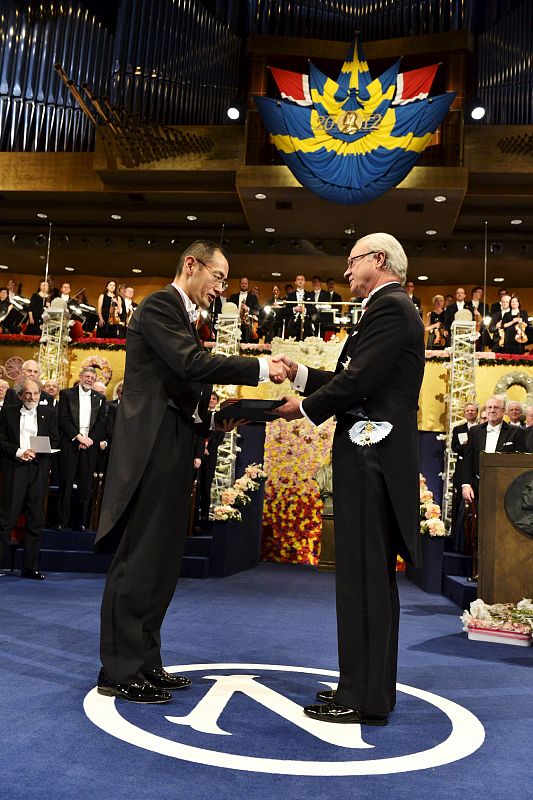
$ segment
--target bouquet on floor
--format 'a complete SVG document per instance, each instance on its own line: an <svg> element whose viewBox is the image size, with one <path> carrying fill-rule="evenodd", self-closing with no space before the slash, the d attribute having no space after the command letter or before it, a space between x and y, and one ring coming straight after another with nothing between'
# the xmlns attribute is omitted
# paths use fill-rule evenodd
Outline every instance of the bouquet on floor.
<svg viewBox="0 0 533 800"><path fill-rule="evenodd" d="M421 534L428 534L432 537L444 536L447 534L445 525L441 518L441 510L439 505L433 502L433 493L428 489L425 477L421 474L419 479L420 493L420 530Z"/></svg>
<svg viewBox="0 0 533 800"><path fill-rule="evenodd" d="M465 610L460 618L463 624L463 630L468 633L469 638L487 641L500 641L527 646L531 644L533 633L533 601L525 598L516 604L510 603L499 603L491 605L486 604L482 599L477 599L470 604L470 611Z"/></svg>

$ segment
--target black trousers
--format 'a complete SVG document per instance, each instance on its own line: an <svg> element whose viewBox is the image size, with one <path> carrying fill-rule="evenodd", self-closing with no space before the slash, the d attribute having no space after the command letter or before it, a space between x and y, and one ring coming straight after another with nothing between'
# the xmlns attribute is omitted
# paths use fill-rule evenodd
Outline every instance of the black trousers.
<svg viewBox="0 0 533 800"><path fill-rule="evenodd" d="M129 683L141 680L143 672L161 667L161 646L160 629L178 580L188 525L193 464L193 446L192 423L170 408L165 414L142 479L118 524L122 531L122 536L106 580L101 611L101 661L107 678L116 683Z"/></svg>
<svg viewBox="0 0 533 800"><path fill-rule="evenodd" d="M396 561L401 537L382 473L376 446L356 446L348 439L348 431L344 429L336 432L333 449L333 483L336 565L336 601L340 678L336 696L337 703L371 714L387 715L395 706L399 617L399 600L396 579Z"/></svg>
<svg viewBox="0 0 533 800"><path fill-rule="evenodd" d="M90 500L93 474L95 470L100 445L96 444L86 449L80 449L77 441L62 445L60 456L60 483L59 488L58 511L60 524L66 528L70 522L77 522L83 525L87 524L88 509ZM77 510L79 517L75 520L71 518L75 516L71 511L72 492L74 483L76 484L79 506Z"/></svg>
<svg viewBox="0 0 533 800"><path fill-rule="evenodd" d="M42 532L44 527L45 511L45 503L48 490L50 470L50 460L45 457L30 462L18 463L11 469L3 469L0 494L0 567L4 564L11 533L20 514L24 513L26 517L26 525L24 543L23 567L29 569L37 569Z"/></svg>

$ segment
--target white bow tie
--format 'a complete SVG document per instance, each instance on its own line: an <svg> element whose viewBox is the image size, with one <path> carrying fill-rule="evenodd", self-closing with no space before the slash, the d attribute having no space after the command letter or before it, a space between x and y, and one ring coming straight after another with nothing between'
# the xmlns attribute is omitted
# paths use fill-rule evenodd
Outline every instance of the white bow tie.
<svg viewBox="0 0 533 800"><path fill-rule="evenodd" d="M24 407L23 406L20 410L21 416L25 416L32 417L36 415L36 409L28 409Z"/></svg>
<svg viewBox="0 0 533 800"><path fill-rule="evenodd" d="M199 315L199 310L195 308L193 309L192 309L187 312L189 317L190 322L194 324L197 320Z"/></svg>
<svg viewBox="0 0 533 800"><path fill-rule="evenodd" d="M496 432L500 429L499 428L497 425L496 427L488 425L487 428L487 433L491 432Z"/></svg>

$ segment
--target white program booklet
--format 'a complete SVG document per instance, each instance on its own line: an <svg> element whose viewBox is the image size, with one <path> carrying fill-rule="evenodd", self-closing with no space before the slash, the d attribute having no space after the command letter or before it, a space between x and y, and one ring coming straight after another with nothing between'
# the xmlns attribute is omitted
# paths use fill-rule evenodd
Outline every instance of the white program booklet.
<svg viewBox="0 0 533 800"><path fill-rule="evenodd" d="M48 436L30 436L30 448L36 453L45 454L49 454L59 452L59 449L55 449L51 448L50 439Z"/></svg>

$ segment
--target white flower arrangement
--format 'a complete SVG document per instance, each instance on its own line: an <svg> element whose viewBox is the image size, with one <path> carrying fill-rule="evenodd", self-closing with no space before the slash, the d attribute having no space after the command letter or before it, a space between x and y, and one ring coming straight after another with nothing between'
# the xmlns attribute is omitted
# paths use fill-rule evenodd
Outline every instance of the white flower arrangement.
<svg viewBox="0 0 533 800"><path fill-rule="evenodd" d="M529 637L533 637L533 603L531 599L524 598L516 604L510 603L499 603L491 605L486 604L482 599L477 599L470 604L470 611L465 610L460 618L465 632L470 632L474 630L491 631L504 631Z"/></svg>
<svg viewBox="0 0 533 800"><path fill-rule="evenodd" d="M262 464L252 463L246 467L243 475L235 481L232 487L224 490L221 494L221 501L222 505L215 507L213 513L215 520L220 521L226 521L232 519L242 521L241 511L234 507L239 505L243 506L248 504L252 501L248 494L258 490L259 486L259 481L265 479L268 475L262 468Z"/></svg>
<svg viewBox="0 0 533 800"><path fill-rule="evenodd" d="M221 505L215 507L213 513L215 520L220 521L225 521L232 520L241 521L242 517L241 513L238 509L231 505Z"/></svg>

